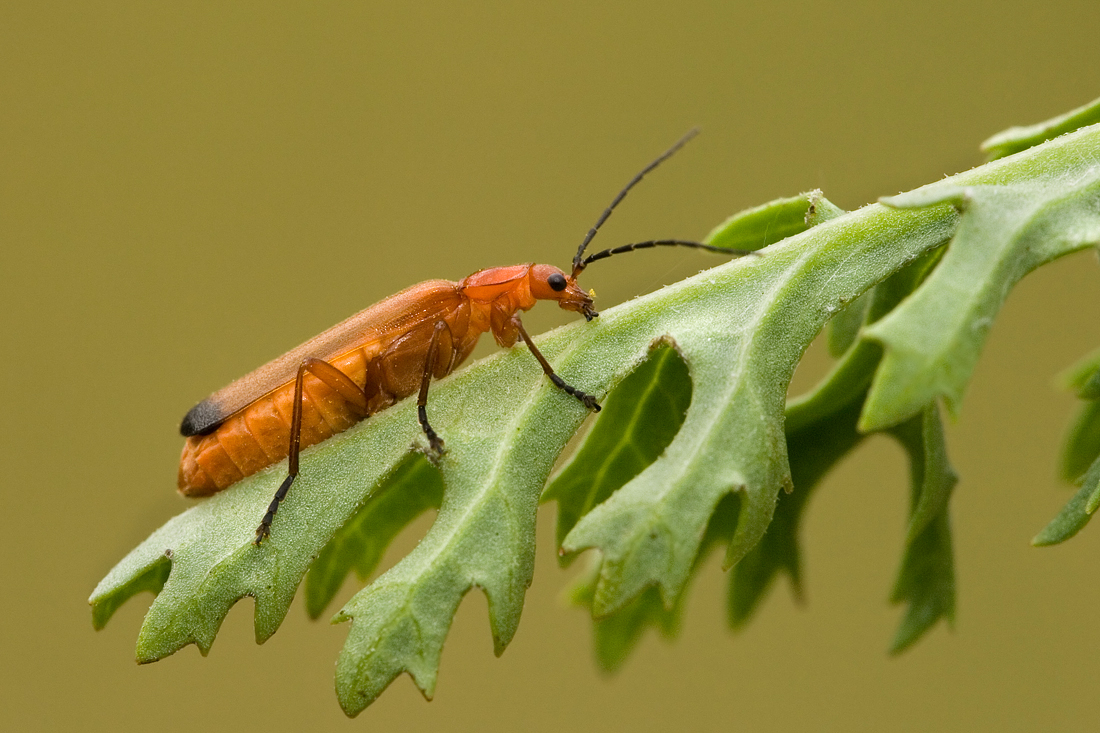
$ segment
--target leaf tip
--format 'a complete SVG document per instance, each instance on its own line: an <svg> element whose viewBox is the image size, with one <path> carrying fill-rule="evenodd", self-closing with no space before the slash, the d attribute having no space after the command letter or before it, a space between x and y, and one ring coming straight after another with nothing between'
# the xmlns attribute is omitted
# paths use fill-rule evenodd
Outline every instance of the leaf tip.
<svg viewBox="0 0 1100 733"><path fill-rule="evenodd" d="M1044 547L1059 543L1057 539L1052 539L1045 528L1034 536L1030 541L1030 545L1034 547Z"/></svg>
<svg viewBox="0 0 1100 733"><path fill-rule="evenodd" d="M1086 514L1089 515L1095 514L1100 507L1100 484L1098 484L1086 504L1085 509Z"/></svg>
<svg viewBox="0 0 1100 733"><path fill-rule="evenodd" d="M980 149L987 154L990 162L1022 151L1052 139L1100 121L1100 98L1069 112L1039 123L1027 126L1016 126L1000 132L990 137L981 144Z"/></svg>
<svg viewBox="0 0 1100 733"><path fill-rule="evenodd" d="M817 188L802 195L808 200L808 206L804 216L804 224L808 227L812 227L838 217L846 213L844 210L834 204L825 197L821 189Z"/></svg>
<svg viewBox="0 0 1100 733"><path fill-rule="evenodd" d="M92 612L93 628L98 631L104 628L115 612L129 599L141 592L148 591L156 595L160 593L168 578L172 568L172 551L169 549L142 568L132 571L128 578L121 580L115 577L116 569L103 580L88 599Z"/></svg>
<svg viewBox="0 0 1100 733"><path fill-rule="evenodd" d="M800 607L804 607L809 603L806 594L800 575L788 573L790 588L793 600Z"/></svg>

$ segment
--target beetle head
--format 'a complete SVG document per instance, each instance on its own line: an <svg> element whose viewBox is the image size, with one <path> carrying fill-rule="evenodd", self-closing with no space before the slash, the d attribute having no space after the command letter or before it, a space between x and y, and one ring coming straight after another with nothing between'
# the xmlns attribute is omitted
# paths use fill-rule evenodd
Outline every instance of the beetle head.
<svg viewBox="0 0 1100 733"><path fill-rule="evenodd" d="M577 285L575 277L566 275L561 269L551 265L535 265L531 268L530 281L531 293L536 299L556 300L563 309L581 313L589 321L598 316L598 312L594 310L592 296Z"/></svg>

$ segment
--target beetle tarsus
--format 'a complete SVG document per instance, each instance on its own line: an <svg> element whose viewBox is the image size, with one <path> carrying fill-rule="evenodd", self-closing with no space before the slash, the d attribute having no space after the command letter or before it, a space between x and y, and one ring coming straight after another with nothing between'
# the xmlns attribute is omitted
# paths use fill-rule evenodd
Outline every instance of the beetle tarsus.
<svg viewBox="0 0 1100 733"><path fill-rule="evenodd" d="M252 544L259 546L264 538L270 536L271 528L273 520L281 502L286 496L291 485L296 477L296 473L287 476L278 489L256 531L256 537Z"/></svg>
<svg viewBox="0 0 1100 733"><path fill-rule="evenodd" d="M601 407L594 397L574 387L566 382L555 372L550 364L537 348L524 328L518 316L513 316L512 322L514 323L519 336L542 367L545 374L556 387L579 400L584 406L596 412L600 411Z"/></svg>
<svg viewBox="0 0 1100 733"><path fill-rule="evenodd" d="M560 376L552 372L547 375L551 380L553 384L563 391L577 399L588 409L598 412L602 409L595 397L584 392L568 384Z"/></svg>
<svg viewBox="0 0 1100 733"><path fill-rule="evenodd" d="M444 440L429 426L427 426L425 432L429 445L429 453L434 459L438 459L442 457L444 450Z"/></svg>
<svg viewBox="0 0 1100 733"><path fill-rule="evenodd" d="M595 397L587 394L578 390L575 395L587 408L597 412L601 411L602 407L597 401Z"/></svg>
<svg viewBox="0 0 1100 733"><path fill-rule="evenodd" d="M429 443L429 452L436 458L441 457L444 449L444 442L428 422L425 405L418 405L418 420Z"/></svg>
<svg viewBox="0 0 1100 733"><path fill-rule="evenodd" d="M428 455L433 463L437 463L443 457L444 451L444 442L440 439L433 440L429 439L429 450Z"/></svg>

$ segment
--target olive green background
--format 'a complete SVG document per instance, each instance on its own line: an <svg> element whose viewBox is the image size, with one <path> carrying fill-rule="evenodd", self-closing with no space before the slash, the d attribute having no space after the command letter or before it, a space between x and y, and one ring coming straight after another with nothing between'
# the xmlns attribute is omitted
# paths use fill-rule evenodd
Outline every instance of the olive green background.
<svg viewBox="0 0 1100 733"><path fill-rule="evenodd" d="M346 628L308 621L299 600L271 642L253 645L250 599L231 612L208 659L191 648L152 666L136 667L131 653L148 596L133 599L97 634L85 598L118 558L187 504L175 494L179 417L205 394L387 294L420 280L530 260L566 265L587 228L626 179L694 124L705 133L631 195L596 240L604 246L653 237L699 237L735 210L816 187L847 209L980 163L979 141L1005 127L1042 120L1100 96L1096 43L1100 4L1093 2L935 2L611 3L8 3L0 11L0 276L2 344L0 564L0 730L668 730L1083 730L1096 723L1100 526L1055 549L1031 549L1027 543L1071 494L1055 477L1055 457L1075 402L1052 387L1052 375L1100 342L1097 257L1079 254L1028 277L1012 295L987 345L958 422L949 427L951 456L962 477L953 503L960 608L954 633L941 626L900 659L885 654L900 612L885 602L901 555L908 475L899 448L875 438L840 466L813 501L804 531L808 604L800 608L780 583L746 631L732 636L723 626L725 577L713 562L693 590L681 639L671 644L648 635L620 675L606 678L593 663L587 617L559 600L570 574L555 568L550 506L540 522L539 562L518 637L500 660L493 658L483 595L473 591L461 607L444 654L436 700L427 704L405 677L353 723L337 708L331 675ZM715 262L695 252L649 252L598 264L584 275L604 308ZM543 306L530 313L529 328L542 331L571 317ZM812 350L795 383L805 386L826 367L820 350ZM423 522L399 542L409 548Z"/></svg>

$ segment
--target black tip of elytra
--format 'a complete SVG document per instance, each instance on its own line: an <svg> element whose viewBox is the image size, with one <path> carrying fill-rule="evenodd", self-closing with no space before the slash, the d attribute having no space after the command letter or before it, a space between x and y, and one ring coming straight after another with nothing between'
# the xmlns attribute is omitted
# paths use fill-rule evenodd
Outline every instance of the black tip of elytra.
<svg viewBox="0 0 1100 733"><path fill-rule="evenodd" d="M180 426L180 434L184 437L189 437L208 434L212 432L220 425L224 418L220 410L209 400L204 400L192 408L184 417Z"/></svg>

